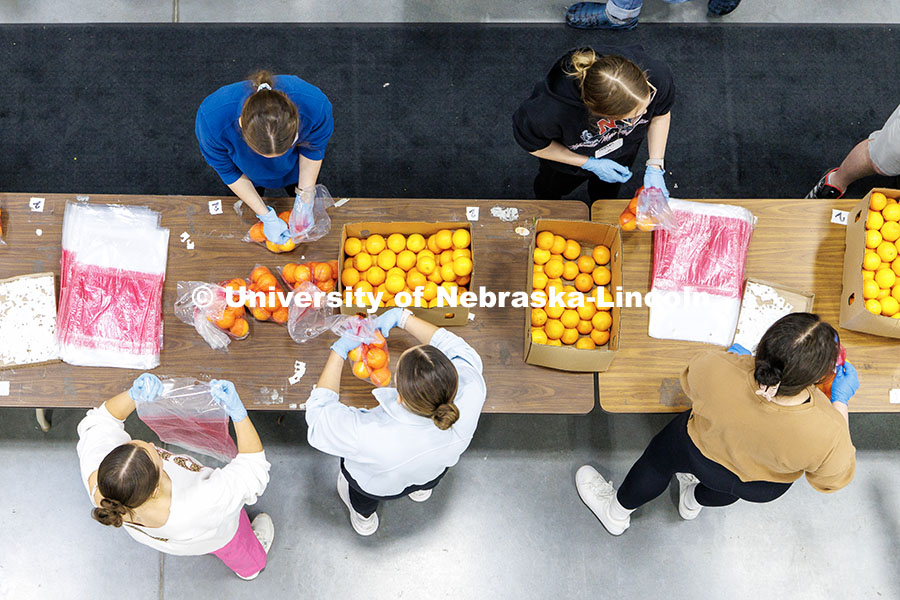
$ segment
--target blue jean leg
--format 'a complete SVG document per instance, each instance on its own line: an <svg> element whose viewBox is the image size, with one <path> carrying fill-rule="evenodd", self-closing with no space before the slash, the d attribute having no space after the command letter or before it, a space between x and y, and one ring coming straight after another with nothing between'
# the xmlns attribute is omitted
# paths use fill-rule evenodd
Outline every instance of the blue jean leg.
<svg viewBox="0 0 900 600"><path fill-rule="evenodd" d="M612 23L621 24L625 24L638 17L644 0L608 0L606 7L606 13L607 17Z"/></svg>

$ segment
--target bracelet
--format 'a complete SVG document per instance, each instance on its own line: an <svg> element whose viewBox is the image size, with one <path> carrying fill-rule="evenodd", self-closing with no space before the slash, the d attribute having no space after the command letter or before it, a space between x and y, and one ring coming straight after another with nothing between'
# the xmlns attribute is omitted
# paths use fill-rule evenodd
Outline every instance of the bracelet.
<svg viewBox="0 0 900 600"><path fill-rule="evenodd" d="M414 314L409 309L403 308L397 322L397 326L401 328L401 329L405 328L406 323L409 317Z"/></svg>
<svg viewBox="0 0 900 600"><path fill-rule="evenodd" d="M664 163L664 159L650 159L646 161L645 166L655 166L664 171L665 170Z"/></svg>

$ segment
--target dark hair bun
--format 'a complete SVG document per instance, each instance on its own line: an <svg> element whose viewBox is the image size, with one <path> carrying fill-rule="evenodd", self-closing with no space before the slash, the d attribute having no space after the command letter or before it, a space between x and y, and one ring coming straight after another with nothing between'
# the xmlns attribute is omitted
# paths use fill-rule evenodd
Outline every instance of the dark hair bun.
<svg viewBox="0 0 900 600"><path fill-rule="evenodd" d="M455 404L451 403L445 403L437 406L433 415L432 420L439 429L444 430L448 429L459 419L459 411Z"/></svg>
<svg viewBox="0 0 900 600"><path fill-rule="evenodd" d="M118 501L104 498L100 502L100 507L93 509L92 513L92 517L99 522L104 525L117 527L121 527L123 522L123 517L127 512L127 508Z"/></svg>
<svg viewBox="0 0 900 600"><path fill-rule="evenodd" d="M757 360L755 368L755 378L758 383L767 386L773 386L778 384L782 381L783 375L782 369L764 360Z"/></svg>

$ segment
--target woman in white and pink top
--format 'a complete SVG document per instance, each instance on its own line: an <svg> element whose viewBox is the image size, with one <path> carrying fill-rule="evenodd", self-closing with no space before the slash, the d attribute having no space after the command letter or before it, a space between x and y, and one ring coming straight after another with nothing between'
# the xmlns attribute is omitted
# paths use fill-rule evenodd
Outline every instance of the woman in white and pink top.
<svg viewBox="0 0 900 600"><path fill-rule="evenodd" d="M135 408L135 402L151 402L161 393L162 385L156 376L145 373L136 379L131 389L116 396L88 412L78 427L79 440L77 447L82 478L94 506L92 518L105 525L122 528L137 541L165 553L176 555L215 554L242 579L253 579L265 566L267 553L274 537L274 527L269 516L262 512L250 523L244 504L254 504L268 484L270 466L259 438L231 381L213 381L211 388L214 399L224 408L233 421L239 455L223 468L207 468L191 457L173 454L150 443L132 439L124 428L124 421Z"/></svg>

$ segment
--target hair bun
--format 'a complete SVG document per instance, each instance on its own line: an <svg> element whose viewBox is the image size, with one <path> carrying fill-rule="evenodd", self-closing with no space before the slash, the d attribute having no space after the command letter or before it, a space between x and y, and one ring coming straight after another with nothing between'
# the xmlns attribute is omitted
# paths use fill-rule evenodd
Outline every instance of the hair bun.
<svg viewBox="0 0 900 600"><path fill-rule="evenodd" d="M784 374L782 368L772 364L765 360L757 360L754 375L757 382L767 386L773 386L779 384L782 380Z"/></svg>
<svg viewBox="0 0 900 600"><path fill-rule="evenodd" d="M451 403L444 403L437 406L433 415L432 420L439 429L445 430L451 427L459 418L459 411L455 404Z"/></svg>
<svg viewBox="0 0 900 600"><path fill-rule="evenodd" d="M100 501L100 507L96 508L92 511L93 518L104 525L117 527L121 527L123 523L123 517L127 512L127 508L118 501L105 498Z"/></svg>

